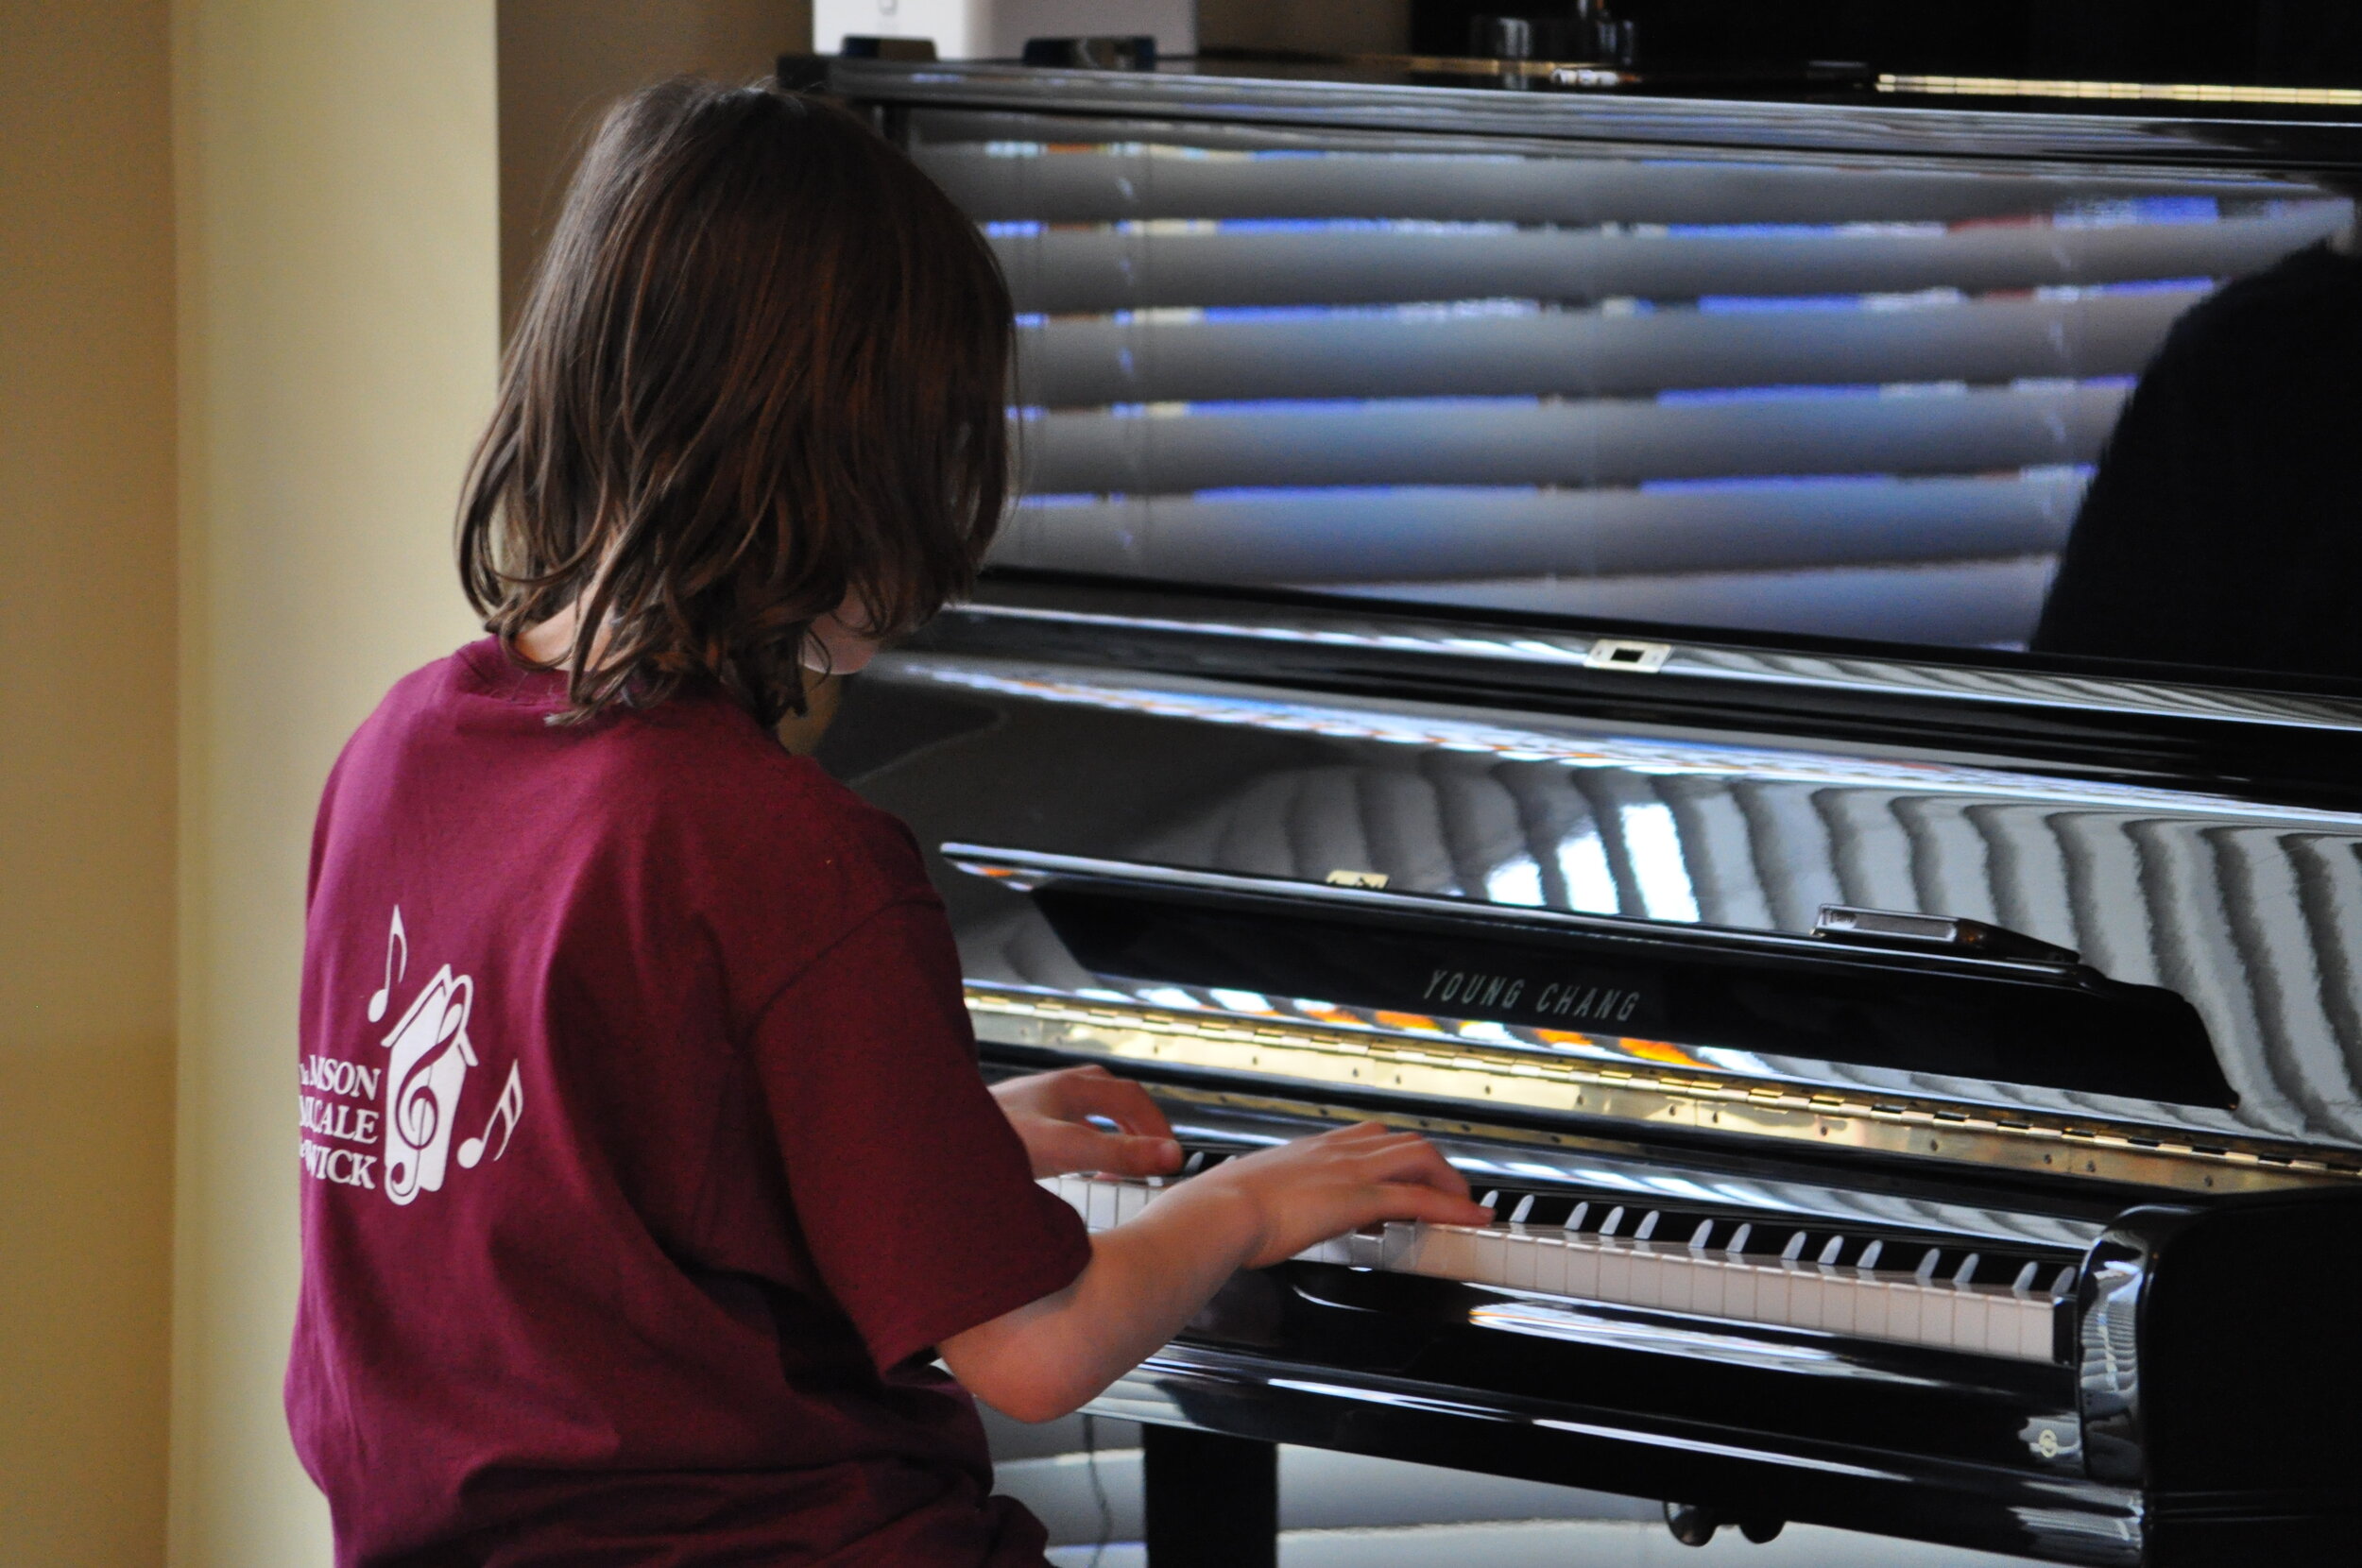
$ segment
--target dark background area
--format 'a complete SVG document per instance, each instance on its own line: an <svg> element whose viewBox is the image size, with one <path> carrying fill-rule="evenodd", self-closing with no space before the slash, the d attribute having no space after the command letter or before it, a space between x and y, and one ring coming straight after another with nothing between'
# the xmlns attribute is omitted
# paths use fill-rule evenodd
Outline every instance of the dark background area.
<svg viewBox="0 0 2362 1568"><path fill-rule="evenodd" d="M1773 0L1608 0L1607 10L1638 26L1637 63L1646 68L1740 68L1829 60L1861 62L1877 71L2027 77L2320 86L2362 84L2362 5L2353 0L1980 0L1974 5L1864 0L1782 4ZM1515 15L1549 23L1575 15L1576 5L1412 0L1411 46L1417 53L1457 55L1469 50L1471 19L1479 15Z"/></svg>

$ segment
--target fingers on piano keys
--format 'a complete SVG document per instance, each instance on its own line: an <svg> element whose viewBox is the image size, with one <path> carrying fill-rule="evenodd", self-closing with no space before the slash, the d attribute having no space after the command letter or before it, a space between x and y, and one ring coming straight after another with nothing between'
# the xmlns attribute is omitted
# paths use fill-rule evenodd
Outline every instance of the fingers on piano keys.
<svg viewBox="0 0 2362 1568"><path fill-rule="evenodd" d="M1737 1218L1606 1198L1493 1191L1480 1198L1498 1217L1488 1227L1393 1223L1333 1238L1298 1254L1300 1259L1440 1278L1592 1303L1637 1307L2041 1362L2054 1359L2057 1317L2076 1277L2073 1265L2018 1254L1850 1233L1768 1218ZM1167 1184L1066 1175L1044 1181L1099 1231L1137 1217ZM1225 1152L1194 1151L1176 1181L1220 1163Z"/></svg>
<svg viewBox="0 0 2362 1568"><path fill-rule="evenodd" d="M1135 1219L1155 1196L1175 1182L1200 1173L1234 1156L1232 1151L1199 1149L1190 1150L1181 1169L1172 1178L1120 1178L1083 1173L1042 1178L1038 1184L1068 1202L1084 1219L1092 1233L1112 1228Z"/></svg>

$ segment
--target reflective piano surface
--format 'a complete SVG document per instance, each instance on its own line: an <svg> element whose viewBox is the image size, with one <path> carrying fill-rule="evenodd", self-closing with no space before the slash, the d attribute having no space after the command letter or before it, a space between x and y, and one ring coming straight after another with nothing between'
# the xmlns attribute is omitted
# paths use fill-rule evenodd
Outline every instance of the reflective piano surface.
<svg viewBox="0 0 2362 1568"><path fill-rule="evenodd" d="M1372 1115L1429 1132L1499 1209L1490 1232L1361 1236L1235 1284L1185 1336L1107 1395L1109 1414L1674 1499L1739 1522L1791 1518L2078 1563L2208 1563L2342 1548L2355 1521L2362 1358L2349 1304L2362 1275L2362 690L2342 680L2045 657L2022 651L2120 406L2175 320L2222 283L2346 230L2347 128L1572 97L1392 86L845 63L835 73L995 235L1024 314L1018 424L1031 482L980 595L851 682L821 758L916 827L953 915L989 1070L1104 1061L1150 1082L1206 1157ZM1828 906L1975 922L2027 940L1990 950L1832 929ZM1094 1223L1121 1219L1154 1192L1068 1184Z"/></svg>

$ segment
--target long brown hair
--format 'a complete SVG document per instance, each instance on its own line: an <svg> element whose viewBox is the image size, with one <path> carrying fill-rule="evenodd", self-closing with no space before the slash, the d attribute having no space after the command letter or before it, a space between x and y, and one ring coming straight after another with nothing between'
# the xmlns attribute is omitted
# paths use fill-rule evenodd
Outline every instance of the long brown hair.
<svg viewBox="0 0 2362 1568"><path fill-rule="evenodd" d="M499 402L474 456L458 516L458 565L471 602L515 658L519 633L575 604L567 719L661 701L688 682L712 680L766 725L804 708L801 658L811 622L854 595L874 636L909 629L967 588L1001 514L1010 476L1004 413L1013 318L1007 288L983 235L907 158L846 110L804 95L682 80L642 90L614 107L585 156L505 356Z"/></svg>

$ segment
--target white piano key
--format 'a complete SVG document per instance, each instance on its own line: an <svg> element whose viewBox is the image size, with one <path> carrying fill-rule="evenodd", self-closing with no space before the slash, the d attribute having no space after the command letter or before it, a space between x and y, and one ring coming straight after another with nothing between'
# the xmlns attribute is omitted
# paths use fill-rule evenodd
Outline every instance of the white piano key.
<svg viewBox="0 0 2362 1568"><path fill-rule="evenodd" d="M1416 1271L1429 1276L1471 1281L1477 1277L1479 1263L1477 1242L1481 1233L1477 1228L1451 1225L1429 1226L1417 1254Z"/></svg>
<svg viewBox="0 0 2362 1568"><path fill-rule="evenodd" d="M1991 1327L1990 1298L1976 1286L1955 1286L1954 1306L1953 1348L1962 1351L1980 1354L1989 1352Z"/></svg>
<svg viewBox="0 0 2362 1568"><path fill-rule="evenodd" d="M1625 1241L1612 1237L1602 1240L1600 1251L1597 1290L1599 1299L1613 1302L1630 1302L1632 1298L1632 1255Z"/></svg>
<svg viewBox="0 0 2362 1568"><path fill-rule="evenodd" d="M1470 1272L1462 1276L1467 1283L1500 1287L1506 1283L1507 1260L1507 1233L1500 1226L1487 1226L1474 1234L1474 1261Z"/></svg>
<svg viewBox="0 0 2362 1568"><path fill-rule="evenodd" d="M1630 1304L1648 1307L1662 1307L1666 1305L1663 1260L1655 1249L1643 1241L1633 1246L1628 1253L1630 1273L1626 1295L1622 1299Z"/></svg>
<svg viewBox="0 0 2362 1568"><path fill-rule="evenodd" d="M1991 1306L1994 1326L1988 1354L2019 1358L2025 1354L2025 1325L2035 1304L2028 1298L2013 1293L2008 1296L1995 1296Z"/></svg>
<svg viewBox="0 0 2362 1568"><path fill-rule="evenodd" d="M2059 1302L2037 1295L2030 1302L2021 1333L2020 1355L2027 1359L2051 1360L2055 1354L2058 1318L2062 1309Z"/></svg>
<svg viewBox="0 0 2362 1568"><path fill-rule="evenodd" d="M1505 1239L1505 1262L1502 1281L1506 1287L1529 1290L1536 1288L1537 1253L1539 1249L1523 1224L1512 1224ZM1531 1198L1520 1205L1522 1209L1531 1207Z"/></svg>
<svg viewBox="0 0 2362 1568"><path fill-rule="evenodd" d="M2029 1335L2029 1328L2040 1324L2045 1330L2039 1344L2039 1354L2046 1357L2050 1347L2046 1321L2041 1303L2027 1294L2015 1292L2007 1303L1995 1303L1995 1321L2006 1323L2006 1329L1995 1337L1997 1354L2028 1359L2037 1349Z"/></svg>
<svg viewBox="0 0 2362 1568"><path fill-rule="evenodd" d="M1945 1348L1954 1346L1954 1306L1955 1293L1946 1283L1935 1282L1921 1285L1919 1288L1920 1321L1916 1342Z"/></svg>
<svg viewBox="0 0 2362 1568"><path fill-rule="evenodd" d="M1849 1335L1856 1332L1856 1298L1857 1294L1857 1275L1823 1265L1820 1277L1822 1295L1822 1328L1827 1332Z"/></svg>
<svg viewBox="0 0 2362 1568"><path fill-rule="evenodd" d="M1757 1304L1757 1284L1761 1271L1755 1264L1743 1256L1724 1253L1722 1269L1722 1315L1736 1319L1760 1321Z"/></svg>
<svg viewBox="0 0 2362 1568"><path fill-rule="evenodd" d="M1788 1306L1783 1321L1793 1327L1818 1329L1823 1325L1823 1281L1815 1265L1789 1262L1783 1257L1783 1270L1788 1290Z"/></svg>
<svg viewBox="0 0 2362 1568"><path fill-rule="evenodd" d="M1600 1270L1603 1248L1594 1238L1570 1238L1566 1246L1565 1271L1565 1292L1570 1297L1586 1300L1601 1300Z"/></svg>
<svg viewBox="0 0 2362 1568"><path fill-rule="evenodd" d="M1692 1253L1689 1270L1690 1311L1703 1316L1726 1317L1726 1292L1730 1277L1734 1271L1729 1259L1721 1253L1709 1251Z"/></svg>
<svg viewBox="0 0 2362 1568"><path fill-rule="evenodd" d="M1914 1343L1922 1341L1923 1306L1926 1287L1914 1276L1890 1276L1887 1282L1887 1338L1897 1342Z"/></svg>
<svg viewBox="0 0 2362 1568"><path fill-rule="evenodd" d="M1890 1321L1889 1304L1890 1289L1886 1281L1866 1270L1857 1270L1851 1280L1849 1293L1854 1335L1864 1338L1884 1338L1888 1337Z"/></svg>
<svg viewBox="0 0 2362 1568"><path fill-rule="evenodd" d="M1678 1250L1668 1248L1656 1253L1661 1283L1660 1303L1668 1311L1694 1312L1695 1284L1697 1254L1685 1246Z"/></svg>
<svg viewBox="0 0 2362 1568"><path fill-rule="evenodd" d="M1558 1295L1568 1294L1567 1271L1568 1241L1564 1233L1538 1232L1532 1236L1533 1289Z"/></svg>

